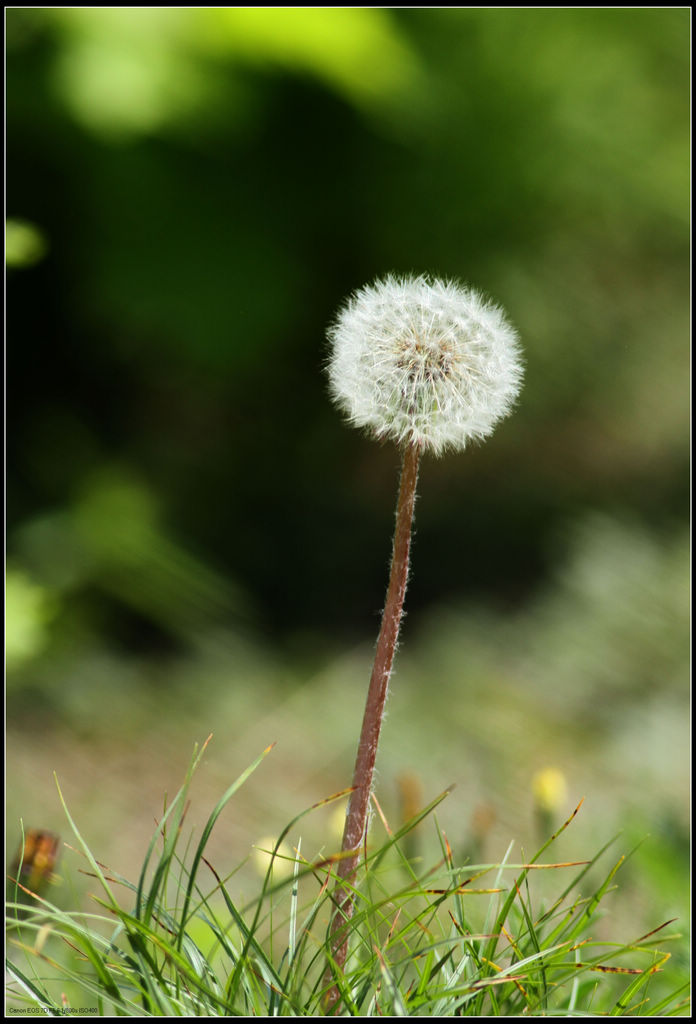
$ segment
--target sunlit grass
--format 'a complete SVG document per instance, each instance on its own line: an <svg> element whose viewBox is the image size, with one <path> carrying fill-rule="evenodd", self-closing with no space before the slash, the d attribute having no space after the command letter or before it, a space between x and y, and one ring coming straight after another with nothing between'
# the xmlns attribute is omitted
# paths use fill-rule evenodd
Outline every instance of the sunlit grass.
<svg viewBox="0 0 696 1024"><path fill-rule="evenodd" d="M366 850L365 863L355 881L355 914L347 924L350 952L343 972L338 974L339 1013L355 1016L520 1016L688 1015L688 989L682 970L670 963L671 950L684 947L671 922L659 922L646 936L597 938L597 922L604 912L603 933L611 932L611 908L626 855L618 854L613 840L592 856L555 862L550 850L575 819L579 807L530 860L512 861L512 843L499 863L458 864L436 816L446 791L395 832L379 810L372 830L384 835ZM327 935L338 854L304 856L298 829L304 816L346 795L338 793L296 817L276 840L254 898L239 900L237 872L222 877L206 855L209 838L218 817L269 752L268 748L228 787L197 838L185 833L189 786L208 743L194 757L181 789L164 809L135 883L97 861L63 803L86 874L96 885L91 910L65 909L15 882L9 904L9 1005L17 1014L41 1011L53 1015L89 1010L96 1015L169 1016L321 1016L324 1008ZM441 855L431 867L406 855L408 835L427 819L437 834Z"/></svg>

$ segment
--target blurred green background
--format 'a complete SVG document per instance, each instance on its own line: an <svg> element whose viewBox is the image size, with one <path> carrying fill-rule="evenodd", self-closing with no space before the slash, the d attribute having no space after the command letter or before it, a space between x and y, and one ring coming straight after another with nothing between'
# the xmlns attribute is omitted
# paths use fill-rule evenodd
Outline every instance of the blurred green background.
<svg viewBox="0 0 696 1024"><path fill-rule="evenodd" d="M387 571L399 454L348 429L327 398L325 327L348 292L387 272L430 272L475 284L504 306L520 333L528 368L519 408L483 447L423 464L406 623L380 752L378 793L389 817L398 822L404 800L424 803L455 781L439 817L457 851L500 859L511 837L531 848L539 837L531 780L549 766L566 778L550 812L556 822L587 797L567 852L582 857L623 827L627 845L651 832L627 879L632 913L653 926L686 908L688 871L689 613L689 9L16 8L7 10L8 510L8 841L15 845L19 823L66 833L52 778L54 769L95 855L123 874L136 871L165 793L178 787L194 742L215 735L195 792L190 824L200 823L228 783L270 741L278 744L213 837L222 874L305 807L349 783ZM304 853L337 845L336 823L319 814Z"/></svg>

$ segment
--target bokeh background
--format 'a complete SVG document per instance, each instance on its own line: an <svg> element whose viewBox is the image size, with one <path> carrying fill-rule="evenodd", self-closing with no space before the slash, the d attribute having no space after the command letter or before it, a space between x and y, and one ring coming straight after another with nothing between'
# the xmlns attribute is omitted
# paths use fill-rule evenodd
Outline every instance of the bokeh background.
<svg viewBox="0 0 696 1024"><path fill-rule="evenodd" d="M52 772L96 857L124 875L136 873L166 793L177 790L195 742L215 733L194 786L188 823L199 826L228 784L269 742L277 745L222 817L210 847L222 875L302 809L349 784L388 566L399 453L347 427L327 397L325 327L348 292L387 272L428 272L472 283L501 303L519 330L527 364L520 406L484 446L423 464L408 609L379 758L378 797L391 823L456 783L437 815L458 855L501 859L511 838L531 853L549 822L560 823L585 796L583 809L564 840L569 857L589 856L622 828L617 855L649 836L625 870L615 909L631 928L685 916L688 896L689 582L689 13L686 9L16 8L7 10L8 389L7 760L10 853L24 825L68 834ZM337 822L326 809L303 823L303 853L338 846ZM66 850L61 871L79 887L76 856ZM429 857L431 829L423 828L422 856Z"/></svg>

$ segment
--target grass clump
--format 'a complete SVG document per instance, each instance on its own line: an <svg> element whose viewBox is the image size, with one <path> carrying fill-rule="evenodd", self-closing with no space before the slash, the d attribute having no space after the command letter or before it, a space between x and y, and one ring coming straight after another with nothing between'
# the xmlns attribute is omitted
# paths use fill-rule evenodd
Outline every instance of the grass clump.
<svg viewBox="0 0 696 1024"><path fill-rule="evenodd" d="M336 944L335 895L346 887L335 868L345 854L304 858L296 831L303 814L293 819L268 852L267 868L256 897L242 904L234 895L233 874L223 878L206 856L206 845L219 814L268 753L269 748L230 786L212 812L197 842L183 840L188 788L207 744L195 754L181 789L163 813L135 884L98 863L64 806L88 874L98 885L92 913L64 909L13 879L9 904L8 1006L14 1014L153 1016L323 1016L329 991L339 990L332 1014L356 1016L648 1016L688 1015L688 989L671 967L668 946L680 940L665 923L627 943L596 937L606 929L602 913L625 857L610 855L614 840L589 859L558 863L550 859L550 849L578 811L527 861L511 862L512 843L501 863L458 865L434 812L448 792L443 793L402 828L393 833L383 815L384 839L368 849L352 884L353 912L343 925L349 949L345 965L326 982L326 965ZM407 856L409 832L430 817L441 849L436 863L428 869ZM345 791L318 803L312 811L346 795Z"/></svg>

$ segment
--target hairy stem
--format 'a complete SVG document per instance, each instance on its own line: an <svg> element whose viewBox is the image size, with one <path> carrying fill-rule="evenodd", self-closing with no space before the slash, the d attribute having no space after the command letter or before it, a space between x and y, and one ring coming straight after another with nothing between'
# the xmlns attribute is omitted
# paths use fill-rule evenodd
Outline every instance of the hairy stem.
<svg viewBox="0 0 696 1024"><path fill-rule="evenodd" d="M366 834L374 770L389 681L396 649L407 583L411 534L421 447L414 444L406 448L403 459L389 583L364 714L353 778L353 788L347 814L341 852L347 855L338 863L337 874L348 886L339 888L335 895L335 908L330 928L332 958L336 969L342 971L347 955L348 939L346 926L352 915L354 900L351 884L356 870L361 846ZM327 1010L330 1014L341 996L334 984L328 991L326 999ZM327 970L327 983L331 980L332 972Z"/></svg>

